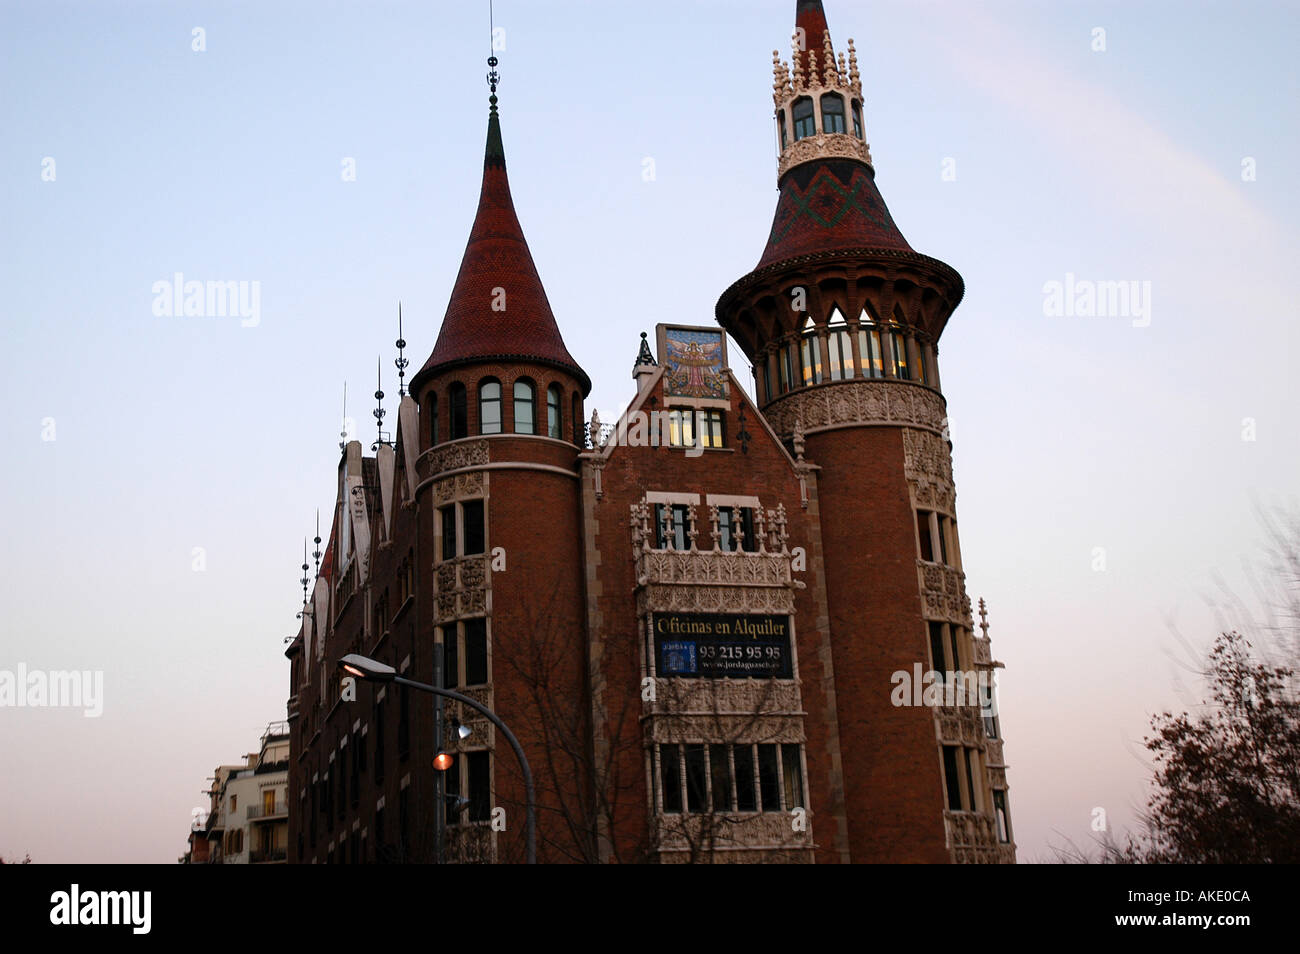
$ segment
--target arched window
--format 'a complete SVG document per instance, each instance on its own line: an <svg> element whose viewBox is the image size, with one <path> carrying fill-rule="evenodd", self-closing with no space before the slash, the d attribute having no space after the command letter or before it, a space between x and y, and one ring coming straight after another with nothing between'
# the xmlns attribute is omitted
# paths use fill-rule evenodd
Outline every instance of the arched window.
<svg viewBox="0 0 1300 954"><path fill-rule="evenodd" d="M547 436L561 440L562 436L561 407L561 390L559 384L551 384L547 391Z"/></svg>
<svg viewBox="0 0 1300 954"><path fill-rule="evenodd" d="M536 434L535 413L535 387L531 380L525 379L520 379L515 382L513 389L514 407L514 432L521 434Z"/></svg>
<svg viewBox="0 0 1300 954"><path fill-rule="evenodd" d="M501 384L494 379L486 379L479 384L479 433L484 434L496 434L502 432L501 397Z"/></svg>
<svg viewBox="0 0 1300 954"><path fill-rule="evenodd" d="M854 134L858 139L864 139L861 109L860 103L853 101L851 106Z"/></svg>
<svg viewBox="0 0 1300 954"><path fill-rule="evenodd" d="M429 396L427 405L426 414L429 420L429 446L435 446L439 441L438 399L436 392L432 392Z"/></svg>
<svg viewBox="0 0 1300 954"><path fill-rule="evenodd" d="M911 375L908 366L906 339L902 310L895 306L894 319L889 326L889 337L891 341L893 366L897 378L905 380L910 379Z"/></svg>
<svg viewBox="0 0 1300 954"><path fill-rule="evenodd" d="M814 135L816 131L813 104L812 98L807 97L801 97L793 103L792 112L795 142L803 138Z"/></svg>
<svg viewBox="0 0 1300 954"><path fill-rule="evenodd" d="M847 324L839 308L834 308L828 323L829 334L827 338L829 370L829 377L833 382L852 376L852 349Z"/></svg>
<svg viewBox="0 0 1300 954"><path fill-rule="evenodd" d="M833 93L825 93L821 98L821 107L823 122L823 130L827 133L844 133L846 129L844 111L844 101L840 95Z"/></svg>
<svg viewBox="0 0 1300 954"><path fill-rule="evenodd" d="M805 322L802 333L802 382L804 387L822 382L822 371L820 345L815 325L810 316Z"/></svg>
<svg viewBox="0 0 1300 954"><path fill-rule="evenodd" d="M859 345L863 376L878 378L884 376L883 354L879 327L869 309L865 307L860 316Z"/></svg>
<svg viewBox="0 0 1300 954"><path fill-rule="evenodd" d="M581 399L578 392L574 392L571 399L573 435L574 443L579 447L584 447L585 443L583 429L584 423L582 418L581 403Z"/></svg>
<svg viewBox="0 0 1300 954"><path fill-rule="evenodd" d="M450 420L449 425L449 438L453 440L468 437L467 408L467 390L464 384L459 382L453 382L449 389Z"/></svg>
<svg viewBox="0 0 1300 954"><path fill-rule="evenodd" d="M786 119L784 109L777 111L777 120L779 129L781 150L784 150L787 145L787 134Z"/></svg>

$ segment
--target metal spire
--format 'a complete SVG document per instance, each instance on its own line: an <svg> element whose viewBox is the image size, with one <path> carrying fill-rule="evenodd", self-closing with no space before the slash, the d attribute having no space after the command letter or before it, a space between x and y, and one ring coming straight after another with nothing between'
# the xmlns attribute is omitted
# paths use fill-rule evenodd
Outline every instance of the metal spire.
<svg viewBox="0 0 1300 954"><path fill-rule="evenodd" d="M322 541L319 531L319 508L317 508L316 515L316 535L314 539L315 549L312 554L315 562L315 575L318 579L320 571L320 562L322 555L320 545Z"/></svg>
<svg viewBox="0 0 1300 954"><path fill-rule="evenodd" d="M339 442L340 451L346 449L347 427L346 402L347 386L345 380L343 391L343 406L342 429L339 436L344 439Z"/></svg>
<svg viewBox="0 0 1300 954"><path fill-rule="evenodd" d="M385 443L382 427L383 419L386 413L382 406L382 401L384 394L382 387L382 359L377 356L377 389L374 395L377 402L377 407L372 413L376 420L378 433L376 442L372 446L372 450L376 450L381 443Z"/></svg>
<svg viewBox="0 0 1300 954"><path fill-rule="evenodd" d="M405 370L409 364L409 360L404 358L403 351L406 345L403 334L402 327L402 323L401 302L399 300L399 336L395 343L399 351L399 355L394 362L398 371L399 379L399 399L405 397L407 393L404 386L404 380Z"/></svg>

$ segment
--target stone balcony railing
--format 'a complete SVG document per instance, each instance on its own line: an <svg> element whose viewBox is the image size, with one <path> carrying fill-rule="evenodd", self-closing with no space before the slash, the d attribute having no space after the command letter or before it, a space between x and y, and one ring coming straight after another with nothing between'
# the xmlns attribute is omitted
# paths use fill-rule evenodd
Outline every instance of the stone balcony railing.
<svg viewBox="0 0 1300 954"><path fill-rule="evenodd" d="M813 845L811 812L804 817L805 824L795 826L791 812L749 813L725 813L703 814L659 814L655 816L654 848L660 853L660 860L697 863L758 861L761 854L784 853L787 860L805 860L811 862Z"/></svg>
<svg viewBox="0 0 1300 954"><path fill-rule="evenodd" d="M675 585L682 584L730 586L792 586L792 579L789 554L761 552L702 550L664 550L642 549L637 552L636 570L638 585L663 584Z"/></svg>

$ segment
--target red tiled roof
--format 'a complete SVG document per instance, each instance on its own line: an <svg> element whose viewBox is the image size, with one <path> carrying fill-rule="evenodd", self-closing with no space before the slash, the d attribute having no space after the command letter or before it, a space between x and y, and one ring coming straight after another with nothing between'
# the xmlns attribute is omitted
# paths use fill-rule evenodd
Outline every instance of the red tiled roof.
<svg viewBox="0 0 1300 954"><path fill-rule="evenodd" d="M796 30L803 30L804 50L798 55L805 73L809 65L808 51L816 51L819 72L825 69L824 54L825 38L829 31L821 0L798 0L796 11Z"/></svg>
<svg viewBox="0 0 1300 954"><path fill-rule="evenodd" d="M874 173L865 163L850 159L827 159L794 166L782 178L778 203L771 232L757 269L809 253L854 248L885 248L911 251L910 246L895 224L874 181Z"/></svg>
<svg viewBox="0 0 1300 954"><path fill-rule="evenodd" d="M570 370L583 384L584 392L591 390L588 377L566 349L514 209L507 176L495 95L490 115L482 186L477 213L435 347L411 384L441 368L478 361L533 360Z"/></svg>

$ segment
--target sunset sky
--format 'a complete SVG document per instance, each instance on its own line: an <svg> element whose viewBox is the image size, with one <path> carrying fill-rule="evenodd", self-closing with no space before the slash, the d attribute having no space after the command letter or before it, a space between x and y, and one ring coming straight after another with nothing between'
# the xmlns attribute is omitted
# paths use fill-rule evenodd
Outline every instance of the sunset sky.
<svg viewBox="0 0 1300 954"><path fill-rule="evenodd" d="M282 641L297 630L303 538L333 505L344 382L358 439L372 441L376 356L382 357L391 420L398 299L414 368L432 349L477 203L487 115L488 3L204 2L0 2L0 252L5 522L0 541L0 669L102 671L103 715L89 719L76 709L0 709L0 853L47 862L175 862L212 769L254 750L267 723L284 718L290 677ZM1288 3L824 1L836 48L855 37L866 95L866 128L880 189L909 244L959 270L967 290L940 343L939 365L952 423L961 548L971 599L987 599L994 655L1004 663L1001 700L1014 831L1021 861L1051 860L1050 844L1088 841L1096 808L1122 833L1146 798L1149 769L1140 743L1151 714L1195 701L1197 657L1217 635L1219 581L1245 598L1264 535L1257 511L1298 506L1300 458L1297 307L1300 12ZM776 206L770 52L788 55L792 0L665 0L653 4L498 0L501 118L515 205L567 346L595 383L589 403L608 422L628 403L640 333L660 322L710 325L719 293L757 264ZM185 278L259 283L259 320L155 315L153 285ZM1148 315L1050 315L1049 283L1116 282L1149 288Z"/></svg>

